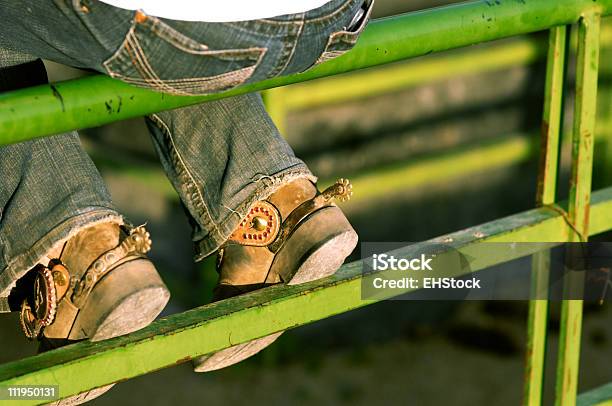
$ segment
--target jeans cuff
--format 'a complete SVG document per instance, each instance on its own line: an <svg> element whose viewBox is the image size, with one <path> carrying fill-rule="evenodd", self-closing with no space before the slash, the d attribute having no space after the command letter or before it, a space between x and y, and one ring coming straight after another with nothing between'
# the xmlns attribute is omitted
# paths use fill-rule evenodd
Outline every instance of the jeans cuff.
<svg viewBox="0 0 612 406"><path fill-rule="evenodd" d="M87 212L77 215L66 220L51 230L35 243L26 251L12 258L8 258L8 262L0 272L0 313L9 312L8 303L6 299L9 295L17 280L23 276L37 264L43 262L49 252L55 250L65 242L84 229L102 223L115 223L120 225L125 223L122 216L114 210L106 208L90 208Z"/></svg>
<svg viewBox="0 0 612 406"><path fill-rule="evenodd" d="M306 178L314 183L318 180L310 171L304 163L284 170L272 175L261 175L258 179L254 180L256 187L249 197L234 208L226 207L230 211L230 215L223 220L218 225L219 233L212 233L205 238L195 242L195 252L194 261L200 261L215 252L230 236L254 204L259 201L264 200L281 187L299 178Z"/></svg>

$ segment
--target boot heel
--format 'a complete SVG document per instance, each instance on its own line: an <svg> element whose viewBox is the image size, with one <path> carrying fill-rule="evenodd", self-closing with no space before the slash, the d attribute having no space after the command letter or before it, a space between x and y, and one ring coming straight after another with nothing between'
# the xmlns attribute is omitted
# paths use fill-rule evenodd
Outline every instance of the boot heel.
<svg viewBox="0 0 612 406"><path fill-rule="evenodd" d="M313 213L300 224L277 253L269 272L274 278L277 274L281 279L289 284L299 284L326 277L334 273L341 265L357 244L358 236L342 212L338 207L333 206L321 209ZM217 370L237 363L259 352L274 342L283 332L280 332L228 348L221 351L194 359L193 363L195 372L207 372Z"/></svg>
<svg viewBox="0 0 612 406"><path fill-rule="evenodd" d="M126 334L140 329L151 323L163 309L169 300L170 294L151 261L147 259L136 259L120 265L100 280L94 287L86 304L79 312L71 331L69 339L82 339L89 336L92 341L99 341ZM89 401L98 397L112 388L115 384L110 384L64 399L47 404L53 406L75 406Z"/></svg>
<svg viewBox="0 0 612 406"><path fill-rule="evenodd" d="M151 261L142 258L138 258L122 264L103 277L93 288L85 306L81 309L72 328L69 338L74 339L88 337L93 341L99 341L126 334L140 329L150 324L163 309L169 300L170 294Z"/></svg>
<svg viewBox="0 0 612 406"><path fill-rule="evenodd" d="M279 276L285 282L290 285L300 284L330 276L340 267L346 258L354 249L358 240L358 236L340 209L334 205L316 211L303 221L288 238L276 255L270 269L270 274Z"/></svg>

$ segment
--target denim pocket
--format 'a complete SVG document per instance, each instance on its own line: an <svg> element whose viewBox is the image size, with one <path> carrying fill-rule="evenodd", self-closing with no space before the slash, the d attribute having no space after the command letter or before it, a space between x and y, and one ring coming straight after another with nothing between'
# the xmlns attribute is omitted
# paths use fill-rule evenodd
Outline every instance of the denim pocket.
<svg viewBox="0 0 612 406"><path fill-rule="evenodd" d="M121 46L103 65L109 75L128 83L166 93L181 95L203 95L230 89L244 83L249 79L260 64L267 50L263 47L251 47L239 49L214 49L187 36L155 17L146 15L137 10L126 37Z"/></svg>
<svg viewBox="0 0 612 406"><path fill-rule="evenodd" d="M369 21L375 0L373 0L367 3L365 11L362 16L358 21L356 25L347 29L332 33L328 39L327 43L323 52L315 62L314 66L342 55L352 49Z"/></svg>

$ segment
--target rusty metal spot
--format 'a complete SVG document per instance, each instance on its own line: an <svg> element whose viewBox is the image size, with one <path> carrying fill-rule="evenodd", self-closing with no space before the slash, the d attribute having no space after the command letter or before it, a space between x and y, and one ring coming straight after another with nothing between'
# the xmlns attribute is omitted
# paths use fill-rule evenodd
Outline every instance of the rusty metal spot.
<svg viewBox="0 0 612 406"><path fill-rule="evenodd" d="M192 360L192 357L190 356L186 356L186 357L179 359L176 361L175 362L176 365L178 365Z"/></svg>

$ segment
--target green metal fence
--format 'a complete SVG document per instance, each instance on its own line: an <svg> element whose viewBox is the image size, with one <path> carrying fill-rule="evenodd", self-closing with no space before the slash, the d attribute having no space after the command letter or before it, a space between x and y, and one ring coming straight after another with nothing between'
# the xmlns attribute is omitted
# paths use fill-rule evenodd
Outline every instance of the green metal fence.
<svg viewBox="0 0 612 406"><path fill-rule="evenodd" d="M549 29L548 60L537 205L534 209L434 239L423 244L442 241L467 254L490 242L544 242L585 241L589 236L612 230L612 187L591 192L599 60L601 16L612 14L612 0L487 0L470 2L373 21L364 33L355 49L343 56L302 74L272 79L219 94L200 97L182 97L156 93L127 85L104 76L96 76L0 94L0 145L71 130L85 128L168 109L309 80L481 42ZM84 342L0 366L0 385L21 384L61 384L62 397L140 375L281 330L298 326L372 303L360 299L361 262L344 265L333 277L299 286L278 286L198 308L159 320L142 330L123 337L97 343ZM612 398L612 387L608 385L577 398L577 390L582 313L582 300L563 301L557 369L556 400L558 405L593 404ZM575 23L578 33L576 91L572 137L572 169L568 201L557 202L556 192L564 93L568 56L568 31ZM541 404L549 302L543 299L530 302L524 400L528 404ZM533 289L543 289L547 284L548 254L539 253L534 256ZM532 253L516 252L502 257L499 253L475 257L471 270L478 270ZM404 255L419 251L422 243L403 248Z"/></svg>

